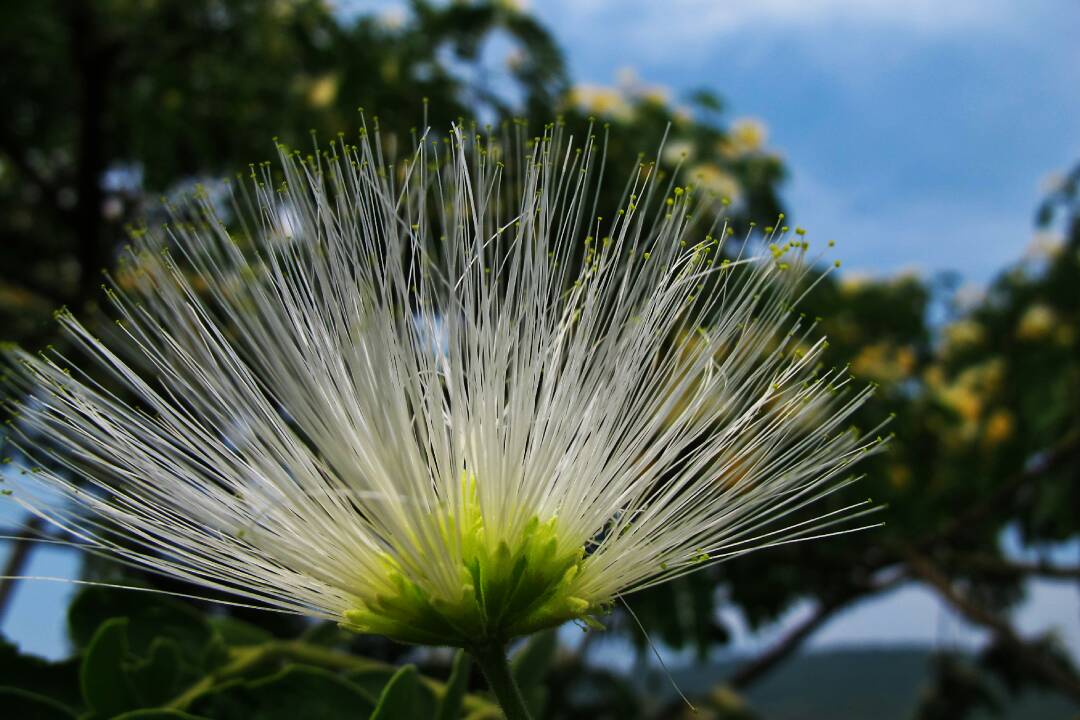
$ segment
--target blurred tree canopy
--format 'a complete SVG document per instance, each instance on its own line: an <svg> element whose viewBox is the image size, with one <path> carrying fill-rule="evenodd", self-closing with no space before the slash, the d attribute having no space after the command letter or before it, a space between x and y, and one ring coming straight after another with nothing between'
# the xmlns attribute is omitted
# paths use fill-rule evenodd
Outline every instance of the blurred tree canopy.
<svg viewBox="0 0 1080 720"><path fill-rule="evenodd" d="M310 145L309 132L327 139L359 127L358 107L366 107L380 125L401 132L426 122L437 131L446 131L452 122L500 124L521 117L538 130L562 107L575 119L590 114L619 121L611 141L613 173L628 175L639 151L651 152L668 122L704 147L702 170L712 181L746 197L748 214L776 214L775 185L783 174L778 160L733 141L723 163L707 163L727 136L715 124L698 122L647 92L619 99L618 107L606 107L603 97L573 99L560 52L545 29L508 3L413 3L407 18L361 15L350 21L324 0L103 0L99 2L48 0L42 3L11 3L0 28L0 61L9 69L2 81L8 105L0 123L0 226L5 262L0 275L0 317L7 339L43 341L52 332L48 314L62 303L81 308L99 295L100 270L111 265L127 222L145 215L159 194L191 178L227 176L274 154L272 137L296 146ZM705 92L695 102L716 111L717 101ZM401 136L386 134L391 155ZM492 63L492 48L507 50Z"/></svg>
<svg viewBox="0 0 1080 720"><path fill-rule="evenodd" d="M0 117L0 317L3 338L35 346L54 338L50 312L62 304L91 311L99 295L100 271L113 264L129 223L151 212L158 198L199 178L223 177L271 155L275 135L293 146L355 130L361 105L383 128L443 131L456 121L473 130L524 122L536 133L557 114L571 127L585 127L591 118L608 134L609 177L626 178L667 134L659 166L731 201L726 211L737 228L773 222L781 210L782 160L768 148L765 126L751 120L728 121L720 99L706 90L678 99L631 76L610 87L573 84L549 31L511 2L413 2L405 15L354 15L319 0L48 0L6 4L0 30L1 89L8 106ZM827 360L880 387L858 420L866 428L893 413L891 450L865 464L864 492L889 506L886 527L871 532L768 550L633 596L628 601L654 641L710 658L731 636L720 608L735 608L754 628L772 622L798 601L810 600L814 611L788 634L702 695L715 717L753 717L738 695L799 649L815 630L853 603L911 582L928 587L992 640L973 663L940 658L919 717L962 717L1030 687L1046 688L1080 703L1080 677L1053 636L1023 637L1009 616L1032 576L1080 580L1080 568L1019 561L1002 551L1002 532L1015 529L1030 546L1077 538L1080 483L1080 166L1057 186L1037 212L1038 243L975 299L914 275L872 279L831 273L805 303L831 341ZM415 717L491 716L490 703L447 654L420 655L394 644L271 616L92 590L76 601L70 622L77 658L47 665L0 646L8 701L41 717L186 717L180 711L212 717L289 717L291 705L273 702L305 688L332 713L352 703L375 717L408 695ZM683 710L650 704L632 679L596 664L596 647L630 637L643 664L650 654L637 623L617 608L607 634L592 634L573 648L561 648L551 634L522 647L516 661L537 715L551 717L673 717ZM103 694L93 683L101 677L123 677L122 688ZM6 575L25 561L28 542L10 555ZM86 572L99 578L117 570L89 562ZM946 307L946 322L929 322L934 303ZM619 187L610 187L601 206L616 208ZM407 659L420 667L401 673L394 667ZM155 579L156 586L181 591L182 586ZM386 134L388 147L407 138ZM0 613L12 589L0 591Z"/></svg>

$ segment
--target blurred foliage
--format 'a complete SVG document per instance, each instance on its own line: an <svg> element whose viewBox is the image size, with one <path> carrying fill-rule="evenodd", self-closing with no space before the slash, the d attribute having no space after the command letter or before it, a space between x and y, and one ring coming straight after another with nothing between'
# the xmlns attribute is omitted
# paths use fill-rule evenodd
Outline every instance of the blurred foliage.
<svg viewBox="0 0 1080 720"><path fill-rule="evenodd" d="M485 83L456 71L474 62L484 40L500 34L521 45L523 60L507 71L525 109L538 113L552 107L567 85L561 59L548 34L527 16L499 5L434 7L419 1L405 24L363 16L347 24L322 0L107 0L91 3L50 0L41 3L8 3L0 30L0 63L21 71L4 73L1 86L9 104L0 123L0 229L6 259L0 277L0 318L9 337L41 339L50 332L43 320L60 303L82 305L96 297L102 268L112 263L125 223L147 211L143 202L179 179L232 173L273 154L273 136L299 146L313 129L324 137L358 126L357 106L373 107L385 125L404 129L422 122L422 98L429 98L428 122L439 128L488 104L490 113L505 110Z"/></svg>
<svg viewBox="0 0 1080 720"><path fill-rule="evenodd" d="M373 720L484 720L502 717L464 653L429 655L420 669L414 664L395 665L353 653L349 635L314 623L296 636L283 637L224 613L202 611L178 599L156 593L94 587L79 592L68 611L68 630L75 652L71 659L53 663L20 653L13 645L0 643L0 699L8 716L22 720L78 718L209 718L225 720L291 720L295 718L369 718ZM511 668L534 717L621 719L680 716L689 711L684 704L648 713L629 678L581 664L579 656L561 652L556 632L550 631L528 638L511 655ZM754 720L756 716L729 690L718 688L700 701L706 717L728 720Z"/></svg>
<svg viewBox="0 0 1080 720"><path fill-rule="evenodd" d="M621 100L618 113L571 90L560 52L546 30L510 3L413 2L408 15L359 16L352 20L321 0L108 0L92 3L47 0L8 5L0 31L0 63L21 72L4 74L0 84L9 103L0 121L0 235L5 261L0 271L0 317L7 339L42 342L53 332L48 313L63 303L79 308L97 299L101 270L113 263L127 223L148 214L160 194L194 178L225 176L272 155L274 136L295 147L310 145L309 131L325 139L359 127L358 107L367 107L376 125L400 131L424 125L443 132L452 122L500 125L518 117L538 131L562 107L570 120L589 114L613 121L609 166L614 177L628 177L639 152L651 152L670 121L680 147L689 148L701 178L743 202L747 215L773 215L778 209L775 188L783 169L752 131L725 133L713 122L699 122L655 93L628 87L604 91ZM707 93L697 93L693 103L714 116L719 102ZM405 138L387 133L381 139L392 158Z"/></svg>
<svg viewBox="0 0 1080 720"><path fill-rule="evenodd" d="M0 41L3 92L7 105L0 119L0 320L4 337L32 345L54 340L49 313L60 304L93 311L102 269L113 264L128 223L151 212L158 198L201 178L226 175L270 155L274 135L295 146L357 126L359 105L383 128L443 131L452 121L480 131L517 122L537 131L558 112L571 128L592 120L607 137L608 177L627 178L643 160L730 200L725 211L738 229L777 218L784 167L760 121L727 119L721 100L706 90L679 99L628 74L611 87L572 84L549 32L511 2L413 2L404 15L352 15L319 0L46 0L5 5ZM1076 538L1080 486L1080 167L1059 181L1036 212L1040 231L1030 250L979 294L950 290L948 278L827 276L804 304L830 342L827 360L880 387L858 418L864 429L893 414L891 450L866 462L863 491L888 507L884 529L758 553L632 596L628 601L653 641L709 657L730 640L728 607L754 628L770 623L800 600L811 600L819 623L859 600L912 580L926 583L995 639L979 659L942 657L919 713L920 718L955 717L999 705L1002 693L1040 685L1068 694L1077 673L1049 638L1015 644L1006 611L1022 599L1025 580L1040 573L1072 578L1068 569L1015 562L999 546L1003 530L1015 528L1030 546ZM477 679L439 653L426 653L269 613L161 600L148 594L93 590L80 595L70 613L74 660L49 664L0 647L5 703L21 717L295 717L300 701L322 708L325 717L459 717L450 700L462 696L465 715L479 717L489 708ZM515 662L529 702L540 718L678 717L685 706L653 707L633 677L598 666L588 649L629 637L641 666L651 654L638 623L617 609L605 635L591 635L572 651L543 634L521 651ZM717 677L717 687L698 701L712 718L751 718L751 710ZM744 688L801 645L797 636L729 679ZM621 184L613 181L601 199L601 208L617 208ZM380 136L390 155L408 148L404 136ZM90 561L87 574L112 578L117 570ZM156 587L183 592L179 583L154 579Z"/></svg>
<svg viewBox="0 0 1080 720"><path fill-rule="evenodd" d="M92 588L78 594L69 611L69 631L77 655L71 660L52 664L19 653L12 645L0 645L0 695L8 717L53 719L70 718L194 718L280 720L345 717L378 720L409 718L440 720L497 718L501 715L491 701L469 691L469 663L460 652L443 668L441 681L419 675L414 664L400 667L350 654L335 644L335 634L324 633L284 639L234 617L207 615L182 602L154 593Z"/></svg>

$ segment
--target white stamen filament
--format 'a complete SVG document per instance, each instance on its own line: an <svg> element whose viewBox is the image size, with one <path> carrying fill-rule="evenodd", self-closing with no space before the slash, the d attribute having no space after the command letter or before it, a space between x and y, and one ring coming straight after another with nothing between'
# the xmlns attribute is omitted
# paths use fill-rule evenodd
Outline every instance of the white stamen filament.
<svg viewBox="0 0 1080 720"><path fill-rule="evenodd" d="M706 239L696 236L710 207L693 192L660 184L651 163L630 179L614 219L596 219L601 147L590 132L580 150L557 124L519 157L505 157L454 132L445 144L425 138L409 160L390 166L368 135L307 158L281 147L282 183L263 165L235 192L228 224L205 195L174 211L174 222L138 236L107 295L120 327L104 341L66 311L57 315L69 340L95 367L85 374L59 352L7 351L19 447L38 468L21 479L12 497L30 512L52 522L90 551L276 609L332 619L394 588L387 563L437 598L461 593L462 547L439 521L469 522L469 479L473 480L487 543L514 542L532 518L557 519L559 540L587 550L573 593L597 604L759 548L836 534L835 526L872 510L862 501L808 520L805 508L851 483L851 465L882 444L844 430L870 390L851 392L844 372L816 370L825 347L793 308L814 277L803 246L771 233L780 250L751 258L748 238L728 260L727 224L717 219Z"/></svg>

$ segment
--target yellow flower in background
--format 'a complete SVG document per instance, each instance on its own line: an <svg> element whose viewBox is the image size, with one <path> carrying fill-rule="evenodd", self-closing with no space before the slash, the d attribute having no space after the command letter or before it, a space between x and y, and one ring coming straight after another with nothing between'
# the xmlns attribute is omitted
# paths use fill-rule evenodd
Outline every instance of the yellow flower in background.
<svg viewBox="0 0 1080 720"><path fill-rule="evenodd" d="M935 364L927 368L923 373L923 381L930 390L939 391L945 386L945 376L944 369L939 365Z"/></svg>
<svg viewBox="0 0 1080 720"><path fill-rule="evenodd" d="M1001 358L992 358L984 362L965 369L950 383L944 383L935 388L938 399L959 416L961 423L958 429L958 438L967 441L973 440L977 435L979 428L979 421L988 402L1000 389L1004 380L1005 364Z"/></svg>
<svg viewBox="0 0 1080 720"><path fill-rule="evenodd" d="M721 152L730 157L738 157L763 151L768 135L767 126L760 120L756 118L745 117L734 120L728 130L727 135L721 146Z"/></svg>
<svg viewBox="0 0 1080 720"><path fill-rule="evenodd" d="M889 483L893 489L900 491L905 490L910 485L911 477L911 470L906 464L890 463L887 470Z"/></svg>
<svg viewBox="0 0 1080 720"><path fill-rule="evenodd" d="M896 383L909 377L915 368L917 358L914 349L909 345L896 346L890 341L882 341L862 348L851 364L851 370L855 375L875 380L882 383Z"/></svg>
<svg viewBox="0 0 1080 720"><path fill-rule="evenodd" d="M1015 427L1015 422L1013 414L1007 410L1002 408L993 411L987 419L984 430L983 436L985 444L991 447L998 445L1012 437Z"/></svg>
<svg viewBox="0 0 1080 720"><path fill-rule="evenodd" d="M667 142L664 146L662 153L662 159L667 163L674 165L693 157L695 150L695 144L687 140L678 139Z"/></svg>
<svg viewBox="0 0 1080 720"><path fill-rule="evenodd" d="M330 106L337 99L340 78L337 73L326 73L314 79L310 84L307 91L307 99L310 106L319 109Z"/></svg>
<svg viewBox="0 0 1080 720"><path fill-rule="evenodd" d="M291 0L272 0L269 5L269 9L273 16L280 20L286 20L295 14L296 8L296 3Z"/></svg>
<svg viewBox="0 0 1080 720"><path fill-rule="evenodd" d="M722 198L726 198L733 203L739 203L743 196L742 189L736 177L711 163L702 163L687 169L687 176L693 185Z"/></svg>
<svg viewBox="0 0 1080 720"><path fill-rule="evenodd" d="M658 106L665 106L669 103L671 96L670 90L663 86L657 85L643 86L634 93L641 101Z"/></svg>
<svg viewBox="0 0 1080 720"><path fill-rule="evenodd" d="M1016 334L1019 339L1027 341L1034 341L1043 339L1050 335L1057 322L1057 316L1054 309L1043 303L1038 303L1029 307L1020 318L1017 327Z"/></svg>
<svg viewBox="0 0 1080 720"><path fill-rule="evenodd" d="M962 384L955 384L946 388L941 395L941 399L965 421L973 421L979 419L983 406L983 401L979 394L970 386Z"/></svg>
<svg viewBox="0 0 1080 720"><path fill-rule="evenodd" d="M946 354L979 345L985 340L986 331L982 324L974 320L963 319L946 326L943 332L944 342L943 350Z"/></svg>
<svg viewBox="0 0 1080 720"><path fill-rule="evenodd" d="M1051 260L1060 255L1065 245L1065 240L1061 232L1050 230L1041 230L1034 233L1030 242L1024 251L1024 260Z"/></svg>
<svg viewBox="0 0 1080 720"><path fill-rule="evenodd" d="M577 84L568 92L567 103L577 108L584 113L601 117L625 121L632 119L634 113L632 105L622 91L612 87L589 84Z"/></svg>
<svg viewBox="0 0 1080 720"><path fill-rule="evenodd" d="M839 281L839 289L842 294L848 296L857 295L868 287L875 280L869 273L854 271L844 272Z"/></svg>

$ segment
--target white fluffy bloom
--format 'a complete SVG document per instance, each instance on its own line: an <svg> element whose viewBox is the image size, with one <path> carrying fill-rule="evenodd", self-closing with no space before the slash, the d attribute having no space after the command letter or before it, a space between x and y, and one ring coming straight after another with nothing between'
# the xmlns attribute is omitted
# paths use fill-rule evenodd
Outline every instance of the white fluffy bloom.
<svg viewBox="0 0 1080 720"><path fill-rule="evenodd" d="M880 443L860 441L846 426L867 391L848 392L843 374L816 370L824 346L792 307L812 279L804 243L774 238L772 254L728 257L723 223L698 236L708 209L692 191L659 183L647 163L630 181L614 218L595 217L602 154L590 134L579 149L560 125L538 142L507 138L520 154L503 158L456 134L441 142L423 141L409 160L390 165L367 135L314 158L280 147L280 177L264 164L237 190L227 219L205 195L175 209L172 223L140 233L107 294L120 330L101 340L67 311L57 315L79 358L6 350L19 445L37 467L16 485L10 498L76 537L90 551L231 594L243 602L325 618L406 641L465 645L485 639L502 640L571 619L587 620L627 593L761 547L834 533L836 524L867 512L865 501L808 521L805 506L853 481L848 468Z"/></svg>

